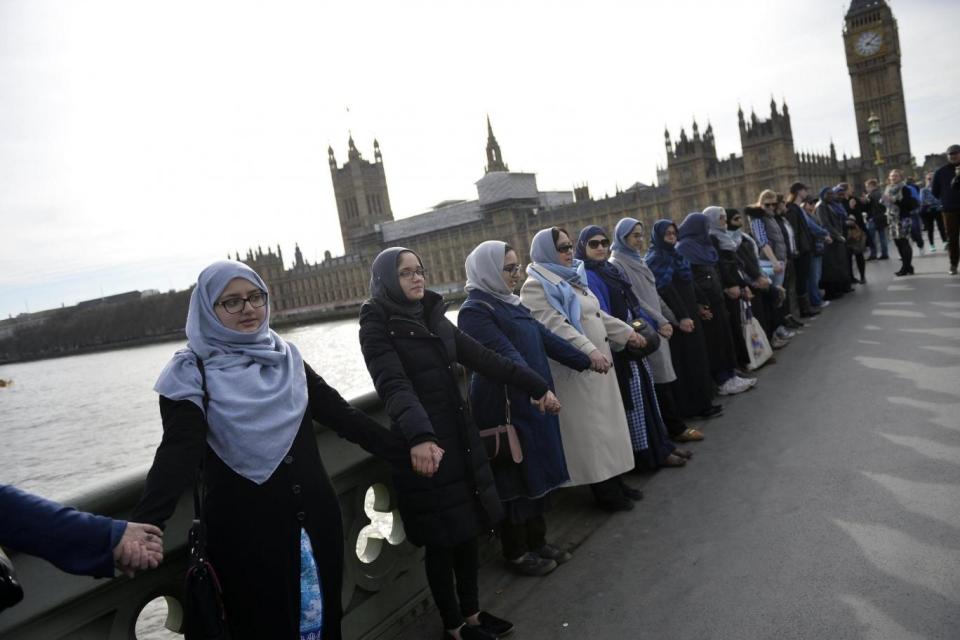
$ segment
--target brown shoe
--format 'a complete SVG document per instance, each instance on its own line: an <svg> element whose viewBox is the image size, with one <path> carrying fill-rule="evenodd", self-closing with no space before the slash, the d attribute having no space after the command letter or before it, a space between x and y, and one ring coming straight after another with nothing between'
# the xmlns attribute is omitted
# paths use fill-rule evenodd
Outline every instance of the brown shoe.
<svg viewBox="0 0 960 640"><path fill-rule="evenodd" d="M680 434L673 438L674 441L683 443L687 442L700 441L704 440L704 434L699 430L695 428L689 427Z"/></svg>

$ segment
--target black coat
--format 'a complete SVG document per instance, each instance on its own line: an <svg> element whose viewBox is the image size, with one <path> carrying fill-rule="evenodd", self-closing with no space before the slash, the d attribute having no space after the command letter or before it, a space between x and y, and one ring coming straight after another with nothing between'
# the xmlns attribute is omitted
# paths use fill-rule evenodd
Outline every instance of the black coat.
<svg viewBox="0 0 960 640"><path fill-rule="evenodd" d="M784 215L790 223L794 231L798 254L801 255L812 252L815 244L806 222L805 214L797 203L793 202L788 204Z"/></svg>
<svg viewBox="0 0 960 640"><path fill-rule="evenodd" d="M431 479L416 475L409 464L396 469L394 478L399 507L408 539L416 545L455 546L491 529L502 517L501 506L484 448L461 393L458 362L488 378L522 389L532 397L540 398L548 389L546 381L536 373L484 347L462 332L445 317L446 306L438 294L427 290L423 300L423 322L418 321L387 300L373 298L363 304L360 314L360 341L364 358L378 394L385 403L393 431L402 435L410 447L425 441L435 441L445 452L437 473Z"/></svg>
<svg viewBox="0 0 960 640"><path fill-rule="evenodd" d="M320 457L312 423L313 418L376 455L398 463L409 458L401 439L350 405L306 365L309 404L296 437L286 457L267 481L259 485L235 473L206 444L206 424L202 411L190 400L174 401L161 396L160 406L164 432L146 481L144 493L130 520L162 525L174 512L178 499L194 479L200 459L204 455L205 511L208 533L208 553L221 581L229 627L234 640L298 640L300 616L300 530L304 528L310 537L324 596L323 640L340 640L341 603L340 598L343 567L343 529L338 499Z"/></svg>

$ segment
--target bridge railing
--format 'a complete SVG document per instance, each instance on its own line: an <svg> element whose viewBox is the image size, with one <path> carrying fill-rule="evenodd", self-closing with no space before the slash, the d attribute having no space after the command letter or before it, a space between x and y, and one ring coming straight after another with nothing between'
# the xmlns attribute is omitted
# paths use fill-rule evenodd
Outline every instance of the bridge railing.
<svg viewBox="0 0 960 640"><path fill-rule="evenodd" d="M430 604L422 565L422 551L405 540L389 478L388 466L330 431L318 426L316 434L321 455L339 496L344 528L345 568L342 600L345 614L343 624L345 638L368 640L389 637L411 617L418 615ZM168 612L164 626L177 633L180 628L183 579L187 564L186 537L192 518L192 497L188 493L182 496L165 532L165 560L159 569L140 573L136 577L99 580L65 574L41 559L21 554L10 554L25 590L24 601L0 615L0 638L22 640L92 639L125 640L136 638L137 622L147 604L160 597L166 600ZM140 497L145 478L144 469L63 502L73 507L126 520ZM380 399L372 392L353 400L352 404L386 425L387 419ZM142 628L140 640L163 635Z"/></svg>

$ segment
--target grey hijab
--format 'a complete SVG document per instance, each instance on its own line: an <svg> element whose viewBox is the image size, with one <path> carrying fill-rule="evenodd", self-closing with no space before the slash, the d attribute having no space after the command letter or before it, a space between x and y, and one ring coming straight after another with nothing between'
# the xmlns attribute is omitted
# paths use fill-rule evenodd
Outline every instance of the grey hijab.
<svg viewBox="0 0 960 640"><path fill-rule="evenodd" d="M507 244L501 241L483 241L466 257L465 266L467 278L465 288L466 292L477 290L482 291L502 301L512 305L520 305L520 299L506 284L502 278L503 262L506 252Z"/></svg>
<svg viewBox="0 0 960 640"><path fill-rule="evenodd" d="M411 253L416 257L422 269L422 261L416 252L402 247L391 247L382 251L374 260L371 266L371 279L369 284L371 297L385 303L394 310L416 319L422 319L423 307L421 300L412 301L407 298L400 285L397 268L403 253Z"/></svg>
<svg viewBox="0 0 960 640"><path fill-rule="evenodd" d="M737 244L728 232L727 225L725 220L726 212L724 208L717 206L709 206L701 212L707 216L710 223L709 232L710 237L717 238L720 250L727 251L737 251ZM720 220L721 216L724 216L724 222Z"/></svg>

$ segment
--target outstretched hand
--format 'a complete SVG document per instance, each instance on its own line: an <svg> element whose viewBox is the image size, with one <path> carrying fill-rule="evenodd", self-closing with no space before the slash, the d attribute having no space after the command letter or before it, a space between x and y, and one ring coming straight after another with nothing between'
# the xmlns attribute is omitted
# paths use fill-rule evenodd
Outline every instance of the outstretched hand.
<svg viewBox="0 0 960 640"><path fill-rule="evenodd" d="M128 522L123 534L120 540L113 549L113 557L115 566L120 572L129 577L133 577L137 571L157 568L163 559L162 530L153 525L133 522Z"/></svg>

